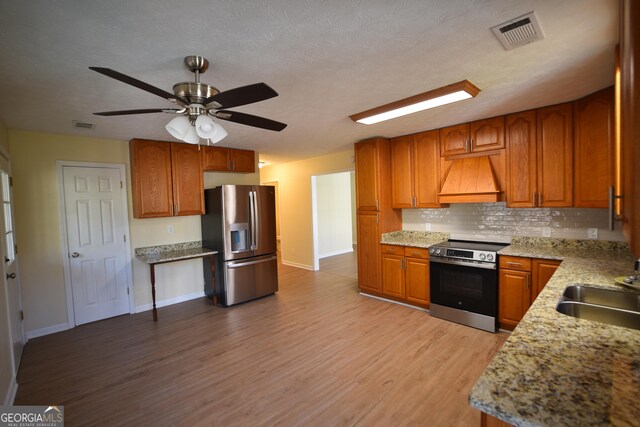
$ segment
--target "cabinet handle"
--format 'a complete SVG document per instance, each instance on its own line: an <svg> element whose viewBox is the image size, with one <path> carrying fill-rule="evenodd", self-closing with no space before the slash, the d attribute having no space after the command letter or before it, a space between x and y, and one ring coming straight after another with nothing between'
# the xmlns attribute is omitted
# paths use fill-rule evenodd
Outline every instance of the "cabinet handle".
<svg viewBox="0 0 640 427"><path fill-rule="evenodd" d="M526 278L526 288L529 289L530 289L530 275L527 275Z"/></svg>
<svg viewBox="0 0 640 427"><path fill-rule="evenodd" d="M404 270L404 260L405 262L404 257L402 260L401 258L400 269L400 270Z"/></svg>
<svg viewBox="0 0 640 427"><path fill-rule="evenodd" d="M539 192L538 195L538 207L542 207L542 192Z"/></svg>
<svg viewBox="0 0 640 427"><path fill-rule="evenodd" d="M170 208L171 212L171 216L175 215L174 214L174 203L171 203Z"/></svg>
<svg viewBox="0 0 640 427"><path fill-rule="evenodd" d="M417 198L418 197L414 196L412 198L412 207L416 207L417 205Z"/></svg>
<svg viewBox="0 0 640 427"><path fill-rule="evenodd" d="M511 262L507 261L506 264L508 265L522 267L522 263L516 262Z"/></svg>
<svg viewBox="0 0 640 427"><path fill-rule="evenodd" d="M532 194L532 201L533 207L536 207L537 205L536 194L535 190Z"/></svg>
<svg viewBox="0 0 640 427"><path fill-rule="evenodd" d="M614 232L615 225L615 221L621 221L621 218L617 217L615 211L615 199L622 199L622 195L615 195L615 190L613 186L609 186L609 230Z"/></svg>
<svg viewBox="0 0 640 427"><path fill-rule="evenodd" d="M376 224L380 223L379 222L379 218L378 215L379 215L377 211L376 213Z"/></svg>
<svg viewBox="0 0 640 427"><path fill-rule="evenodd" d="M466 139L465 142L465 151L467 152L471 151L469 149L469 139Z"/></svg>
<svg viewBox="0 0 640 427"><path fill-rule="evenodd" d="M379 210L379 201L380 200L376 199L376 210Z"/></svg>

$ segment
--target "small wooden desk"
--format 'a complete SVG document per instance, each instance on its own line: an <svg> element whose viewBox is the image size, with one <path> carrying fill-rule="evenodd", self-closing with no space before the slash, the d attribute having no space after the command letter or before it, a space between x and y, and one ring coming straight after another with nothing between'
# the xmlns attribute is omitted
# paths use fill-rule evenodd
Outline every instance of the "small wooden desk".
<svg viewBox="0 0 640 427"><path fill-rule="evenodd" d="M213 299L214 306L218 303L215 290L216 286L215 275L215 267L217 251L199 246L184 244L178 244L176 245L166 245L153 247L139 248L135 249L136 258L149 265L150 270L151 288L153 304L153 320L157 321L156 297L155 292L155 265L185 260L189 259L210 257L210 261L214 292Z"/></svg>

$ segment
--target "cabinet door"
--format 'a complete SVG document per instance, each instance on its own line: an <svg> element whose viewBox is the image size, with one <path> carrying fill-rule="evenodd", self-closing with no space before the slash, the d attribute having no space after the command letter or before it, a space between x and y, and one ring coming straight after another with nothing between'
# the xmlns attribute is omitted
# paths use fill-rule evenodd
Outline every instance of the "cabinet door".
<svg viewBox="0 0 640 427"><path fill-rule="evenodd" d="M440 143L440 150L441 156L448 156L461 154L465 154L469 152L469 125L467 123L439 129Z"/></svg>
<svg viewBox="0 0 640 427"><path fill-rule="evenodd" d="M531 273L522 271L501 269L499 272L499 322L501 327L507 329L511 329L515 328L526 312L531 304L531 291L530 287L531 279Z"/></svg>
<svg viewBox="0 0 640 427"><path fill-rule="evenodd" d="M230 149L223 147L213 147L205 146L201 148L201 154L203 165L203 171L218 171L227 172L231 170L230 155L229 153Z"/></svg>
<svg viewBox="0 0 640 427"><path fill-rule="evenodd" d="M535 301L535 300L544 287L560 265L561 261L540 259L532 259L532 291L531 302Z"/></svg>
<svg viewBox="0 0 640 427"><path fill-rule="evenodd" d="M414 181L415 207L424 208L440 207L441 206L438 202L438 193L440 190L440 166L439 143L439 133L437 129L432 131L423 132L414 136L413 154L414 176Z"/></svg>
<svg viewBox="0 0 640 427"><path fill-rule="evenodd" d="M405 285L404 260L403 256L387 254L382 254L381 257L382 279L382 293L385 295L404 299L405 295Z"/></svg>
<svg viewBox="0 0 640 427"><path fill-rule="evenodd" d="M173 182L174 215L184 216L191 215L200 215L204 214L204 179L200 154L197 146L195 145L180 143L171 143L172 174Z"/></svg>
<svg viewBox="0 0 640 427"><path fill-rule="evenodd" d="M536 144L536 111L532 110L506 116L507 190L507 207L536 207L537 177Z"/></svg>
<svg viewBox="0 0 640 427"><path fill-rule="evenodd" d="M130 141L130 155L132 182L132 193L134 217L139 218L164 217L172 216L173 212L171 163L171 143L167 142L136 139Z"/></svg>
<svg viewBox="0 0 640 427"><path fill-rule="evenodd" d="M380 269L380 235L378 225L378 212L357 213L358 269L358 282L359 286L363 291L367 292L379 293L381 289L379 269Z"/></svg>
<svg viewBox="0 0 640 427"><path fill-rule="evenodd" d="M430 278L429 261L424 259L410 258L405 258L406 267L405 276L406 300L423 305L429 305L430 301Z"/></svg>
<svg viewBox="0 0 640 427"><path fill-rule="evenodd" d="M609 88L574 102L574 131L575 153L575 207L596 208L608 208L609 198L609 187L614 185L614 93L613 88Z"/></svg>
<svg viewBox="0 0 640 427"><path fill-rule="evenodd" d="M391 160L392 208L410 208L414 207L414 184L413 180L414 172L413 149L413 143L414 137L412 135L391 139L390 143L391 149Z"/></svg>
<svg viewBox="0 0 640 427"><path fill-rule="evenodd" d="M487 151L501 149L505 148L504 129L504 116L501 116L477 121L469 123L470 151L477 152Z"/></svg>
<svg viewBox="0 0 640 427"><path fill-rule="evenodd" d="M550 207L571 207L573 203L573 153L572 122L572 103L566 103L543 108L537 110L537 148L538 188L540 200L539 206Z"/></svg>
<svg viewBox="0 0 640 427"><path fill-rule="evenodd" d="M255 152L250 150L230 149L231 171L239 173L255 173Z"/></svg>
<svg viewBox="0 0 640 427"><path fill-rule="evenodd" d="M357 210L378 210L378 170L377 145L376 141L366 141L355 144L356 192Z"/></svg>

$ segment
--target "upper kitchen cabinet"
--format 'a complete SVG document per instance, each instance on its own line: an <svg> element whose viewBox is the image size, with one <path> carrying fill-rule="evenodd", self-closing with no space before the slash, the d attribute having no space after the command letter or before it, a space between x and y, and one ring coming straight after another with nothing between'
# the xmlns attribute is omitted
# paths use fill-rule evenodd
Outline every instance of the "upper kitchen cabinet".
<svg viewBox="0 0 640 427"><path fill-rule="evenodd" d="M506 116L507 170L507 207L569 207L573 205L573 158L572 103L566 103Z"/></svg>
<svg viewBox="0 0 640 427"><path fill-rule="evenodd" d="M201 148L201 154L204 172L225 172L248 173L255 173L255 152L250 150L244 150L221 147L214 147L206 146Z"/></svg>
<svg viewBox="0 0 640 427"><path fill-rule="evenodd" d="M507 176L506 201L508 207L533 207L536 203L537 182L536 115L535 110L506 115L505 124L505 130L507 146L506 152L507 156L506 162Z"/></svg>
<svg viewBox="0 0 640 427"><path fill-rule="evenodd" d="M395 138L391 140L391 170L392 192L392 208L424 208L441 207L438 203L438 193L440 186L439 134L438 129L413 135Z"/></svg>
<svg viewBox="0 0 640 427"><path fill-rule="evenodd" d="M500 116L487 119L480 120L466 124L461 124L440 129L440 145L441 155L445 157L497 150L505 148L504 129L504 117Z"/></svg>
<svg viewBox="0 0 640 427"><path fill-rule="evenodd" d="M623 232L635 256L640 257L640 166L640 111L640 90L639 86L640 54L640 2L632 0L621 0L620 5L620 58L619 93L620 104L617 109L620 113L620 164L622 205L622 224Z"/></svg>
<svg viewBox="0 0 640 427"><path fill-rule="evenodd" d="M615 140L614 113L614 88L608 88L574 102L574 117L575 180L574 203L575 207L596 208L607 208L609 204L609 188L614 185L614 144Z"/></svg>
<svg viewBox="0 0 640 427"><path fill-rule="evenodd" d="M133 209L135 218L167 217L177 215L199 215L204 213L204 189L202 165L197 146L180 143L175 143L137 139L132 139L130 143L130 153L132 184Z"/></svg>
<svg viewBox="0 0 640 427"><path fill-rule="evenodd" d="M376 138L369 140L360 142L355 144L356 195L357 207L358 211L367 210L375 211L380 209L381 203L390 201L390 190L388 186L390 171L390 154L389 141L382 138Z"/></svg>
<svg viewBox="0 0 640 427"><path fill-rule="evenodd" d="M538 192L537 196L538 200L537 206L548 207L571 207L573 203L573 148L572 103L565 103L537 109L537 123L536 132L537 144Z"/></svg>

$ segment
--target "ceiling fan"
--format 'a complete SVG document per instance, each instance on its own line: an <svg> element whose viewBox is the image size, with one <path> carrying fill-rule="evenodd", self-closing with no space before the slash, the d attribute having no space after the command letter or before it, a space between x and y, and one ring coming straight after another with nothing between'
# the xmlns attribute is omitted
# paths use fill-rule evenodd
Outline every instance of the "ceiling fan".
<svg viewBox="0 0 640 427"><path fill-rule="evenodd" d="M207 71L209 64L208 60L201 56L191 55L186 57L184 61L187 68L195 74L195 82L181 82L174 85L171 93L111 69L99 67L88 67L92 70L163 98L178 105L180 108L158 108L99 112L94 114L102 116L110 116L144 114L151 113L169 113L181 115L184 122L188 119L187 125L195 126L198 131L195 141L186 139L176 135L170 127L173 120L167 126L167 130L173 135L188 142L197 143L197 136L209 138L215 130L216 126L209 116L222 120L274 131L282 131L287 125L277 121L249 114L226 110L230 108L245 105L269 99L279 95L265 83L258 83L240 87L221 92L214 86L200 82L200 74ZM221 139L226 136L226 132L222 129L223 135ZM205 129L201 134L200 129Z"/></svg>

